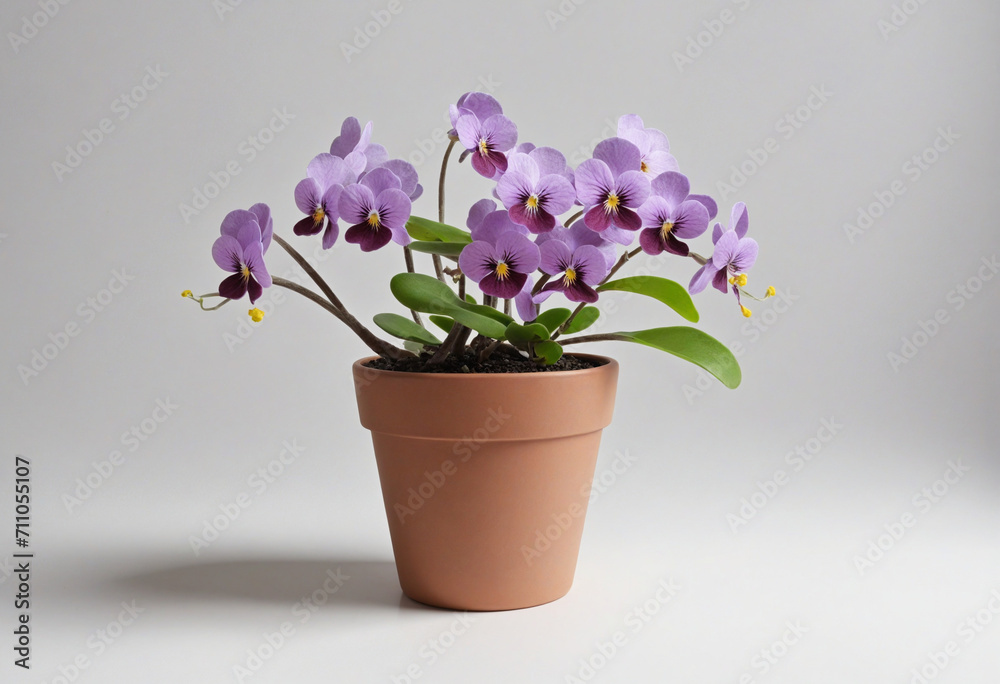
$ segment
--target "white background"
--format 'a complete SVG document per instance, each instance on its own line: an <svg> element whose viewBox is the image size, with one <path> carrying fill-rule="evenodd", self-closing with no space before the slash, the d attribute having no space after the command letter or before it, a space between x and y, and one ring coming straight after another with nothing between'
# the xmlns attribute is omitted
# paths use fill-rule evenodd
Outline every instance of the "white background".
<svg viewBox="0 0 1000 684"><path fill-rule="evenodd" d="M222 13L210 0L165 3L69 2L43 22L36 2L17 0L0 9L2 94L0 221L2 499L4 557L15 551L11 530L13 455L32 460L33 666L28 674L12 666L13 580L3 571L3 682L393 682L414 665L424 682L629 682L911 682L923 666L933 682L986 683L1000 679L1000 599L1000 541L997 318L1000 281L983 263L997 257L998 6L991 2L944 3L878 2L480 3L388 3L245 2ZM703 330L742 347L743 387L732 393L671 356L621 344L591 348L618 358L622 369L615 423L605 431L598 478L626 453L635 461L592 501L574 590L544 608L481 615L432 660L432 642L456 625L456 614L415 605L399 593L368 434L357 423L349 364L367 352L348 330L307 301L286 299L239 345L230 341L246 319L242 303L205 315L178 292L211 292L221 278L209 255L221 219L229 210L267 201L284 237L299 218L291 193L313 155L326 150L345 116L375 121L375 140L416 163L427 191L413 212L432 217L446 108L465 91L489 86L527 141L556 146L577 164L621 114L634 112L665 132L695 191L715 195L726 218L733 201L745 200L762 254L750 275L751 290L774 285L787 297L756 305L750 328L731 298L710 290L697 297ZM386 287L402 258L393 248L365 256L341 241L320 266L344 301L362 320L397 309ZM631 330L677 322L654 301L621 299L605 328ZM450 176L448 219L461 225L469 205L492 188L463 164ZM198 557L189 540L244 491L253 503ZM179 208L233 160L241 172L188 223ZM306 622L292 607L338 569L351 578ZM276 460L292 439L305 449L259 496L247 478ZM67 174L54 168L106 117L114 129ZM65 499L116 450L126 459L78 506ZM744 525L731 523L738 511L780 469L788 480ZM799 471L786 456L817 436L823 419L843 426ZM35 376L19 371L71 322L78 332ZM274 108L295 116L252 160L241 146L272 122ZM915 523L868 568L857 561L907 513ZM846 229L896 180L905 191L859 232ZM152 415L159 399L178 407L140 443L122 435ZM932 505L915 496L944 476L952 461L969 470ZM89 304L119 271L134 278L98 313ZM656 272L686 282L693 264L675 258ZM250 650L271 655L251 677L236 678ZM286 621L294 630L272 655L261 644ZM144 98L123 120L119 96L137 88ZM123 630L112 624L131 600L143 611ZM293 266L276 248L268 254L271 272L282 276ZM756 168L751 156L771 138L779 148ZM618 633L622 644L606 663L598 646ZM951 641L953 654L939 674L930 663ZM928 337L919 327L941 310L945 321ZM678 587L668 602L656 600L661 581ZM143 93L147 68L167 75ZM904 338L921 345L903 364ZM633 612L645 604L656 612L644 623ZM912 157L934 159L916 177ZM979 633L960 630L969 618L983 623ZM970 299L951 293L972 278ZM766 670L762 648L781 654Z"/></svg>

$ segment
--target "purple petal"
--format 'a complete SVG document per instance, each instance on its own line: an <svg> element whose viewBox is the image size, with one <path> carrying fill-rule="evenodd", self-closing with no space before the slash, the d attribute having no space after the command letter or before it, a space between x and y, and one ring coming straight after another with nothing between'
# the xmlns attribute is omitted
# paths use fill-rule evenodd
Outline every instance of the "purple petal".
<svg viewBox="0 0 1000 684"><path fill-rule="evenodd" d="M494 115L502 114L502 108L499 102L492 96L486 93L478 91L472 91L461 96L455 106L449 108L453 128L456 123L456 117L462 113L462 110L474 113L481 122Z"/></svg>
<svg viewBox="0 0 1000 684"><path fill-rule="evenodd" d="M479 281L480 289L485 293L499 298L508 299L515 297L522 289L528 278L526 273L513 271L508 273L505 278L498 278L492 271Z"/></svg>
<svg viewBox="0 0 1000 684"><path fill-rule="evenodd" d="M709 219L708 211L702 203L694 200L686 200L676 209L674 221L675 226L672 232L677 238L690 239L700 236L707 230Z"/></svg>
<svg viewBox="0 0 1000 684"><path fill-rule="evenodd" d="M456 123L456 128L460 142L466 150L477 150L481 136L479 119L473 114L465 114L460 116Z"/></svg>
<svg viewBox="0 0 1000 684"><path fill-rule="evenodd" d="M744 272L750 269L754 264L758 256L759 247L756 241L751 238L742 238L739 243L730 261L733 268L738 272Z"/></svg>
<svg viewBox="0 0 1000 684"><path fill-rule="evenodd" d="M665 221L673 222L673 206L664 198L659 195L653 194L639 208L637 212L642 220L642 226L647 227L660 228Z"/></svg>
<svg viewBox="0 0 1000 684"><path fill-rule="evenodd" d="M576 197L576 192L570 182L561 175L549 174L540 178L535 188L539 196L543 198L543 204L545 211L558 215L570 209L574 204Z"/></svg>
<svg viewBox="0 0 1000 684"><path fill-rule="evenodd" d="M616 244L626 246L630 246L635 240L637 233L634 231L626 230L614 225L599 234L605 239Z"/></svg>
<svg viewBox="0 0 1000 684"><path fill-rule="evenodd" d="M739 244L740 238L732 231L725 231L716 244L712 259L712 262L716 270L725 270L728 266Z"/></svg>
<svg viewBox="0 0 1000 684"><path fill-rule="evenodd" d="M400 189L409 196L411 200L415 200L419 195L418 188L422 189L419 184L419 176L414 166L410 163L401 159L394 159L386 162L383 166L388 169L399 178L401 184Z"/></svg>
<svg viewBox="0 0 1000 684"><path fill-rule="evenodd" d="M537 164L532 157L527 154L522 153L508 152L507 156L508 166L506 173L516 173L526 179L526 186L530 188L534 188L540 177L540 172Z"/></svg>
<svg viewBox="0 0 1000 684"><path fill-rule="evenodd" d="M359 121L354 117L348 117L343 121L340 135L335 138L330 148L330 153L338 157L343 158L352 152L359 141L361 136L361 129Z"/></svg>
<svg viewBox="0 0 1000 684"><path fill-rule="evenodd" d="M293 228L294 235L304 236L315 235L321 231L326 220L325 217L317 221L310 215L302 219L295 224Z"/></svg>
<svg viewBox="0 0 1000 684"><path fill-rule="evenodd" d="M270 287L272 283L271 277L266 267L263 257L263 253L261 245L259 243L244 250L244 262L257 282L263 287Z"/></svg>
<svg viewBox="0 0 1000 684"><path fill-rule="evenodd" d="M725 294L728 290L727 285L727 270L719 270L714 273L712 280L712 284L716 289Z"/></svg>
<svg viewBox="0 0 1000 684"><path fill-rule="evenodd" d="M583 245L588 244L596 247L602 254L609 269L613 266L617 259L615 244L609 241L601 234L589 229L582 219L578 219L569 229L567 242L573 250Z"/></svg>
<svg viewBox="0 0 1000 684"><path fill-rule="evenodd" d="M718 215L718 205L710 196L705 195L691 194L687 199L697 201L704 205L708 212L710 221Z"/></svg>
<svg viewBox="0 0 1000 684"><path fill-rule="evenodd" d="M629 231L638 231L642 226L642 220L636 212L628 208L619 208L613 219L614 224L619 227Z"/></svg>
<svg viewBox="0 0 1000 684"><path fill-rule="evenodd" d="M552 174L562 175L565 171L567 166L565 156L553 147L539 147L531 150L529 156L534 160L537 165L540 177Z"/></svg>
<svg viewBox="0 0 1000 684"><path fill-rule="evenodd" d="M537 316L537 308L531 294L534 284L533 278L528 277L520 293L515 296L514 301L518 316L526 323L534 320Z"/></svg>
<svg viewBox="0 0 1000 684"><path fill-rule="evenodd" d="M384 190L391 189L399 190L402 185L400 180L392 171L383 167L374 169L363 177L360 183L366 186L377 196Z"/></svg>
<svg viewBox="0 0 1000 684"><path fill-rule="evenodd" d="M555 275L563 272L567 266L569 266L573 258L573 253L567 244L559 240L550 240L539 245L540 259L540 267L543 272L549 275Z"/></svg>
<svg viewBox="0 0 1000 684"><path fill-rule="evenodd" d="M690 189L690 183L687 177L682 174L675 172L666 172L654 177L650 184L652 194L657 195L665 199L671 206L675 207L681 204L688 196Z"/></svg>
<svg viewBox="0 0 1000 684"><path fill-rule="evenodd" d="M364 153L356 151L347 155L344 160L346 166L352 174L349 182L352 182L363 174L368 164L368 160Z"/></svg>
<svg viewBox="0 0 1000 684"><path fill-rule="evenodd" d="M492 178L495 174L496 170L496 166L488 160L488 157L482 155L477 151L472 152L472 165L475 171L485 178Z"/></svg>
<svg viewBox="0 0 1000 684"><path fill-rule="evenodd" d="M375 198L370 188L359 183L345 188L341 194L338 206L338 215L350 223L357 224L367 220L369 213L374 206Z"/></svg>
<svg viewBox="0 0 1000 684"><path fill-rule="evenodd" d="M745 203L741 202L737 202L732 209L731 218L729 226L732 231L733 229L738 237L743 238L746 234L748 230L748 213Z"/></svg>
<svg viewBox="0 0 1000 684"><path fill-rule="evenodd" d="M376 168L382 167L389 162L389 154L384 146L376 144L370 144L363 151L366 161L365 171L370 172Z"/></svg>
<svg viewBox="0 0 1000 684"><path fill-rule="evenodd" d="M353 173L344 160L331 154L323 153L312 159L307 167L308 176L316 180L321 190L325 190L335 183L343 185L353 180Z"/></svg>
<svg viewBox="0 0 1000 684"><path fill-rule="evenodd" d="M511 209L511 217L517 223L521 223L526 226L531 233L536 234L542 234L550 231L557 225L557 221L555 217L543 208L539 208L532 212L522 205L518 205Z"/></svg>
<svg viewBox="0 0 1000 684"><path fill-rule="evenodd" d="M626 207L637 208L643 204L649 196L650 192L650 184L648 178L639 171L626 171L616 178L616 193Z"/></svg>
<svg viewBox="0 0 1000 684"><path fill-rule="evenodd" d="M483 120L482 129L482 134L486 137L489 142L490 149L500 152L506 152L515 146L517 139L517 128L513 121L501 114L495 114Z"/></svg>
<svg viewBox="0 0 1000 684"><path fill-rule="evenodd" d="M339 223L335 220L329 220L325 231L324 232L322 240L322 247L324 250L329 249L334 245L339 235Z"/></svg>
<svg viewBox="0 0 1000 684"><path fill-rule="evenodd" d="M722 236L725 231L720 223L716 223L713 229L712 237L713 245L716 245Z"/></svg>
<svg viewBox="0 0 1000 684"><path fill-rule="evenodd" d="M221 282L219 286L219 294L229 299L241 299L247 291L247 280L240 272L228 277Z"/></svg>
<svg viewBox="0 0 1000 684"><path fill-rule="evenodd" d="M484 241L489 243L495 245L498 238L504 233L511 232L522 234L526 234L528 230L525 226L517 224L512 220L507 211L501 209L490 213L483 220L479 227L471 232L473 240Z"/></svg>
<svg viewBox="0 0 1000 684"><path fill-rule="evenodd" d="M212 255L215 262L219 267L226 271L233 272L239 272L243 257L243 248L235 237L228 235L223 235L214 242L212 249Z"/></svg>
<svg viewBox="0 0 1000 684"><path fill-rule="evenodd" d="M261 244L261 230L255 219L244 224L238 231L236 238L245 251L253 246Z"/></svg>
<svg viewBox="0 0 1000 684"><path fill-rule="evenodd" d="M258 224L261 228L261 239L263 247L263 252L266 253L271 243L273 235L273 221L269 206L263 203L257 203L250 207L250 212L256 216Z"/></svg>
<svg viewBox="0 0 1000 684"><path fill-rule="evenodd" d="M638 147L632 143L622 138L615 137L604 140L597 145L594 151L593 157L606 163L615 179L627 171L641 172L641 156Z"/></svg>
<svg viewBox="0 0 1000 684"><path fill-rule="evenodd" d="M373 126L373 122L369 121L365 126L359 137L359 139L352 151L356 151L365 152L370 145L369 145L371 138Z"/></svg>
<svg viewBox="0 0 1000 684"><path fill-rule="evenodd" d="M590 245L584 245L575 250L572 255L572 261L574 267L581 276L580 280L590 285L596 286L608 273L608 268L604 256L598 248Z"/></svg>
<svg viewBox="0 0 1000 684"><path fill-rule="evenodd" d="M618 128L617 126L618 135L621 136L624 131L631 130L637 130L641 131L645 129L643 121L639 115L633 114L627 114L621 116L618 121Z"/></svg>
<svg viewBox="0 0 1000 684"><path fill-rule="evenodd" d="M412 206L409 197L399 189L392 188L381 191L375 200L375 206L382 224L394 233L403 229L410 216Z"/></svg>
<svg viewBox="0 0 1000 684"><path fill-rule="evenodd" d="M321 200L321 203L327 218L335 222L339 217L339 200L344 188L341 184L334 184L325 192Z"/></svg>
<svg viewBox="0 0 1000 684"><path fill-rule="evenodd" d="M236 238L243 226L250 222L257 223L257 215L247 210L236 210L228 213L222 222L220 230L220 235L229 235Z"/></svg>
<svg viewBox="0 0 1000 684"><path fill-rule="evenodd" d="M664 247L666 252L667 251L678 256L687 257L690 251L688 245L677 238L674 231L671 231L667 236Z"/></svg>
<svg viewBox="0 0 1000 684"><path fill-rule="evenodd" d="M473 281L478 283L488 275L492 273L491 263L496 257L496 251L493 245L484 241L474 241L465 247L459 255L459 267L466 276Z"/></svg>
<svg viewBox="0 0 1000 684"><path fill-rule="evenodd" d="M311 178L306 178L298 183L294 192L295 202L300 211L306 214L312 214L322 201L323 189L315 179Z"/></svg>
<svg viewBox="0 0 1000 684"><path fill-rule="evenodd" d="M603 161L596 159L588 159L581 163L576 170L575 176L577 196L584 205L590 207L603 203L607 194L615 185L611 170Z"/></svg>
<svg viewBox="0 0 1000 684"><path fill-rule="evenodd" d="M693 294L699 293L705 289L715 274L715 269L710 260L706 264L702 265L692 278L689 285L689 292Z"/></svg>
<svg viewBox="0 0 1000 684"><path fill-rule="evenodd" d="M345 233L345 241L352 244L359 244L363 252L369 252L374 251L386 245L393 237L392 231L383 227L376 230L371 227L366 221L352 226Z"/></svg>
<svg viewBox="0 0 1000 684"><path fill-rule="evenodd" d="M498 182L496 188L496 194L505 206L509 209L521 203L524 197L535 193L535 187L531 179L509 165L508 170Z"/></svg>
<svg viewBox="0 0 1000 684"><path fill-rule="evenodd" d="M470 208L466 224L470 231L475 231L481 224L486 216L490 213L496 210L497 206L496 202L490 199L482 199L477 202Z"/></svg>
<svg viewBox="0 0 1000 684"><path fill-rule="evenodd" d="M640 246L645 253L655 256L661 254L664 250L664 244L660 237L662 232L657 228L647 228L642 230L639 236L639 240Z"/></svg>
<svg viewBox="0 0 1000 684"><path fill-rule="evenodd" d="M646 173L650 178L654 178L665 172L676 172L680 169L677 160L668 152L655 150L646 154L643 159L646 169Z"/></svg>
<svg viewBox="0 0 1000 684"><path fill-rule="evenodd" d="M574 283L565 285L563 291L564 295L571 301L576 302L580 302L593 303L598 301L599 297L598 293L589 285L578 278Z"/></svg>
<svg viewBox="0 0 1000 684"><path fill-rule="evenodd" d="M606 211L604 205L598 204L586 212L584 216L584 220L588 228L595 231L602 232L607 230L612 224L610 212Z"/></svg>
<svg viewBox="0 0 1000 684"><path fill-rule="evenodd" d="M256 302L259 299L263 292L263 287L256 279L251 276L247 281L247 289L251 303L252 304Z"/></svg>
<svg viewBox="0 0 1000 684"><path fill-rule="evenodd" d="M525 274L531 273L538 269L540 262L539 248L529 239L520 233L508 232L498 237L496 245L496 254L509 264L514 271Z"/></svg>

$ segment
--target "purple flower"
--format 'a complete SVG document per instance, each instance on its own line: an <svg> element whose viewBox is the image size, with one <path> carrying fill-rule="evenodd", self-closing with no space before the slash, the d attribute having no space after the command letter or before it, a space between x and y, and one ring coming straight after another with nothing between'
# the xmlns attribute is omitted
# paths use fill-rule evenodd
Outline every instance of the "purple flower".
<svg viewBox="0 0 1000 684"><path fill-rule="evenodd" d="M638 148L633 144L621 138L612 138L599 143L595 149L594 158L583 162L576 170L576 187L578 196L586 211L584 219L590 229L600 232L618 228L628 231L638 231L642 226L642 221L635 210L646 201L650 191L649 181L640 170L640 156ZM623 236L612 234L605 236L620 242Z"/></svg>
<svg viewBox="0 0 1000 684"><path fill-rule="evenodd" d="M401 184L400 189L409 197L411 201L414 201L422 195L423 189L419 182L418 174L414 166L410 163L401 159L392 159L381 164L374 168L386 168L399 178ZM375 169L370 169L367 173Z"/></svg>
<svg viewBox="0 0 1000 684"><path fill-rule="evenodd" d="M502 114L502 107L498 101L486 92L472 91L462 95L456 104L449 106L449 115L452 127L448 134L452 137L458 137L457 122L462 115L470 113L475 115L479 121L484 121L492 116Z"/></svg>
<svg viewBox="0 0 1000 684"><path fill-rule="evenodd" d="M562 291L569 301L594 303L598 300L598 293L592 288L601 282L609 271L603 254L593 245L584 245L573 250L565 243L560 240L548 240L540 246L541 270L546 274L559 277L543 287L540 293Z"/></svg>
<svg viewBox="0 0 1000 684"><path fill-rule="evenodd" d="M508 211L501 209L486 214L475 228L471 230L471 236L474 241L484 241L495 245L499 237L503 234L510 232L526 235L529 231L526 227L513 222Z"/></svg>
<svg viewBox="0 0 1000 684"><path fill-rule="evenodd" d="M297 185L294 193L296 206L308 216L294 225L293 232L297 235L315 235L325 228L322 243L323 249L329 249L335 242L339 234L338 216L339 218L338 203L345 186L355 182L355 174L344 160L331 154L323 153L314 158L307 167L308 177Z"/></svg>
<svg viewBox="0 0 1000 684"><path fill-rule="evenodd" d="M521 292L530 274L538 268L540 261L539 248L521 233L507 232L498 237L495 245L483 240L474 241L463 249L459 257L459 265L463 273L476 283L485 294L506 299L513 298Z"/></svg>
<svg viewBox="0 0 1000 684"><path fill-rule="evenodd" d="M605 239L601 233L594 232L587 227L583 219L577 219L569 229L560 226L548 233L538 235L535 240L536 244L540 247L546 242L553 239L559 240L567 244L572 252L583 245L590 245L596 247L602 254L609 270L613 266L617 259L615 243Z"/></svg>
<svg viewBox="0 0 1000 684"><path fill-rule="evenodd" d="M633 143L640 151L640 170L652 179L667 171L678 171L679 167L676 160L669 152L669 143L666 135L657 129L645 128L642 119L637 115L625 115L619 118L617 136Z"/></svg>
<svg viewBox="0 0 1000 684"><path fill-rule="evenodd" d="M388 169L378 168L367 174L360 183L345 188L341 194L338 209L341 217L352 224L345 234L345 241L354 244L359 244L365 253L386 246L390 239L401 245L409 245L410 239L405 229L405 225L410 216L411 204L409 197L402 191L399 178Z"/></svg>
<svg viewBox="0 0 1000 684"><path fill-rule="evenodd" d="M748 214L744 203L740 202L733 207L729 229L724 231L720 224L716 224L713 237L715 248L712 258L696 272L689 286L690 293L698 293L705 289L709 281L723 293L727 292L727 280L738 300L740 299L739 288L747 282L745 272L755 263L758 253L758 244L753 239L745 237L748 227Z"/></svg>
<svg viewBox="0 0 1000 684"><path fill-rule="evenodd" d="M461 114L455 125L460 142L472 156L472 165L479 174L490 179L507 170L507 159L504 153L510 150L516 143L517 131L515 124L509 119L501 114L494 114L482 121L477 115L471 112Z"/></svg>
<svg viewBox="0 0 1000 684"><path fill-rule="evenodd" d="M369 161L366 152L375 157L379 156L379 152L385 152L384 148L377 146L369 152L371 134L372 130L372 122L368 122L363 130L355 117L348 117L343 121L340 135L334 139L330 147L330 154L344 160L357 177L365 171ZM389 158L386 153L383 162Z"/></svg>
<svg viewBox="0 0 1000 684"><path fill-rule="evenodd" d="M665 172L655 178L651 184L652 194L638 211L645 228L640 235L640 244L644 252L655 256L665 251L682 256L687 256L689 252L688 245L680 240L698 237L707 230L709 220L709 211L702 202L689 198L690 185L686 176L676 172Z"/></svg>
<svg viewBox="0 0 1000 684"><path fill-rule="evenodd" d="M514 298L515 307L519 317L526 323L533 321L537 317L538 311L535 301L532 296L532 291L534 287L534 280L530 275L526 280L520 292Z"/></svg>
<svg viewBox="0 0 1000 684"><path fill-rule="evenodd" d="M507 172L500 178L496 189L498 196L510 212L510 217L515 223L526 226L532 233L543 233L551 230L557 225L556 216L572 207L576 198L575 190L567 179L556 173L542 175L539 165L531 154L511 154L508 160Z"/></svg>
<svg viewBox="0 0 1000 684"><path fill-rule="evenodd" d="M231 299L239 299L248 293L252 304L261 296L264 287L271 287L272 281L263 259L265 248L262 242L262 232L258 217L264 217L265 224L269 223L270 211L266 205L256 204L250 211L238 210L227 215L222 224L221 235L213 244L212 255L217 265L226 271L234 274L224 279L219 286L219 295Z"/></svg>

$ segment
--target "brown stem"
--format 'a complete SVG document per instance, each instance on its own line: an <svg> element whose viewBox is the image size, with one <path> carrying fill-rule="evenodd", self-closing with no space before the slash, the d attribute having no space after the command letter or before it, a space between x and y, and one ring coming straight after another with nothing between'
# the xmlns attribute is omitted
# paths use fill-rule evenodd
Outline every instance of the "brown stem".
<svg viewBox="0 0 1000 684"><path fill-rule="evenodd" d="M544 274L535 285L531 293L533 296L539 293L543 287L547 284L551 277L549 274Z"/></svg>
<svg viewBox="0 0 1000 684"><path fill-rule="evenodd" d="M439 178L438 189L438 221L444 224L445 216L445 184L447 165L449 159L452 151L457 141L456 139L451 139L443 157ZM441 282L445 282L444 278L442 261L439 255L432 255L436 276Z"/></svg>
<svg viewBox="0 0 1000 684"><path fill-rule="evenodd" d="M500 340L494 340L484 349L480 353L478 358L481 363L486 361L503 342Z"/></svg>
<svg viewBox="0 0 1000 684"><path fill-rule="evenodd" d="M689 252L688 256L695 260L695 261L701 265L704 265L710 260L705 257L693 252Z"/></svg>
<svg viewBox="0 0 1000 684"><path fill-rule="evenodd" d="M415 272L412 252L408 246L403 246L404 258L408 274ZM414 321L419 325L423 326L419 313L415 310L411 310L411 314Z"/></svg>
<svg viewBox="0 0 1000 684"><path fill-rule="evenodd" d="M397 347L377 337L348 312L335 306L316 293L292 281L279 277L273 276L272 281L274 285L291 290L313 301L325 309L348 326L369 348L380 356L392 359L397 359L414 356L411 352Z"/></svg>
<svg viewBox="0 0 1000 684"><path fill-rule="evenodd" d="M572 337L561 342L563 346L571 344L604 341L628 341L628 337L613 333L604 333L600 334L587 335Z"/></svg>
<svg viewBox="0 0 1000 684"><path fill-rule="evenodd" d="M445 339L432 356L427 362L426 366L436 365L442 363L448 356L465 327L455 322Z"/></svg>
<svg viewBox="0 0 1000 684"><path fill-rule="evenodd" d="M625 252L605 277L595 288L596 289L610 280L613 275L625 265L629 260L640 252L642 248L637 248L629 252ZM586 303L580 303L568 318L551 337L553 341L559 337L586 305Z"/></svg>
<svg viewBox="0 0 1000 684"><path fill-rule="evenodd" d="M512 299L504 299L504 313L508 316L512 315Z"/></svg>
<svg viewBox="0 0 1000 684"><path fill-rule="evenodd" d="M571 216L564 224L565 227L570 227L572 223L582 215L584 214L584 210L581 210Z"/></svg>
<svg viewBox="0 0 1000 684"><path fill-rule="evenodd" d="M319 287L333 305L341 310L346 312L346 308L332 290L332 289L304 257L279 235L274 234L273 238L296 262Z"/></svg>
<svg viewBox="0 0 1000 684"><path fill-rule="evenodd" d="M464 274L461 274L459 278L458 289L458 296L461 301L465 301L466 297L466 279Z"/></svg>

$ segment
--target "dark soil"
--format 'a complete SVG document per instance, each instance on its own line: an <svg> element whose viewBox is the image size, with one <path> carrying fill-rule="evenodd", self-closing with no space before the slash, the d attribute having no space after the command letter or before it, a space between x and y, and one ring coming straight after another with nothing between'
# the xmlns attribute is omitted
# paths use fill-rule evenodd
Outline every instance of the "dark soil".
<svg viewBox="0 0 1000 684"><path fill-rule="evenodd" d="M426 365L432 355L424 354L419 357L411 357L398 360L376 359L365 365L374 369L407 372L452 373L517 373L548 372L589 369L601 365L598 361L565 355L555 364L547 366L537 364L526 358L519 355L516 350L502 345L484 362L480 364L476 353L467 348L463 357L451 356L441 363L431 366Z"/></svg>

